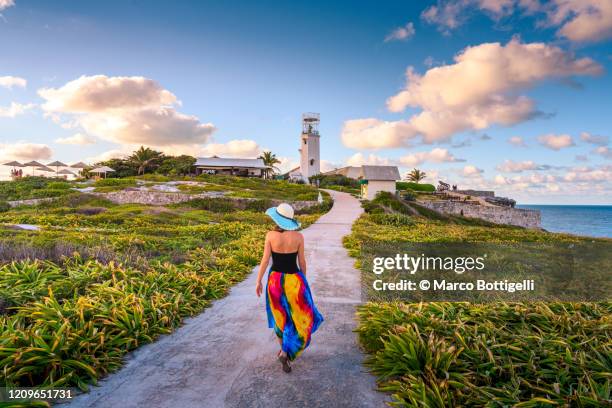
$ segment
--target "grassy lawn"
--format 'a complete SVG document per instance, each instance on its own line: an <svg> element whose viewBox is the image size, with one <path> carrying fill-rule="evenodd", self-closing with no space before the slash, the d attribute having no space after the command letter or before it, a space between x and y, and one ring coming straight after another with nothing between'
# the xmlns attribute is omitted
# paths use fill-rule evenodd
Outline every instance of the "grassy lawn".
<svg viewBox="0 0 612 408"><path fill-rule="evenodd" d="M231 185L234 192L247 191L260 199L250 202L246 208L238 207L235 200L209 199L162 207L130 204L118 205L92 195L68 192L56 200L33 207L22 206L0 214L0 251L0 364L2 371L0 386L76 386L82 388L121 366L124 354L169 332L181 324L182 318L200 313L213 300L225 295L231 286L245 277L258 262L265 232L273 226L262 210L275 198L286 200L317 197L318 193L309 186L288 187L273 181L224 178L218 185ZM314 221L331 205L327 194L324 205L310 209L298 217L305 227ZM32 224L42 227L38 232L14 229L10 224Z"/></svg>
<svg viewBox="0 0 612 408"><path fill-rule="evenodd" d="M402 299L394 301L373 300L359 308L359 340L370 356L366 365L378 376L380 389L393 395L394 406L415 407L548 407L555 406L604 407L611 399L612 363L612 302L510 301L486 302L442 301L432 302ZM437 214L413 203L401 202L390 197L381 197L363 204L367 212L353 225L352 234L345 238L345 245L363 272L363 282L366 290L373 274L368 257L382 248L389 253L402 253L411 248L463 245L465 249L478 245L518 246L524 250L522 264L549 262L554 273L560 249L600 247L609 255L580 264L576 280L586 286L579 286L579 295L587 296L592 288L601 287L610 299L609 256L612 251L612 240L585 238L493 224L478 220ZM589 279L589 272L600 280Z"/></svg>

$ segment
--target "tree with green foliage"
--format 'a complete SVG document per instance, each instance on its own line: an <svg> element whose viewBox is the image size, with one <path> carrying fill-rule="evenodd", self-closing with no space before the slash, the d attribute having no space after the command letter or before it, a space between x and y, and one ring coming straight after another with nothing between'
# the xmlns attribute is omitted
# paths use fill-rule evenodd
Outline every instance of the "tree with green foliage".
<svg viewBox="0 0 612 408"><path fill-rule="evenodd" d="M187 175L193 173L195 162L196 164L196 158L188 155L182 155L178 156L169 156L165 157L156 171L157 173L165 175Z"/></svg>
<svg viewBox="0 0 612 408"><path fill-rule="evenodd" d="M163 161L164 157L163 153L154 150L147 147L141 146L138 150L134 151L128 158L129 161L134 164L137 168L137 174L141 175L145 174L147 170L155 170L160 164Z"/></svg>
<svg viewBox="0 0 612 408"><path fill-rule="evenodd" d="M278 167L274 166L277 164L280 164L280 160L276 156L276 155L269 151L265 151L258 158L263 160L264 164L269 168L264 169L264 174L265 178L270 178L274 173L279 171Z"/></svg>
<svg viewBox="0 0 612 408"><path fill-rule="evenodd" d="M129 177L134 176L138 174L138 167L131 161L127 159L115 158L105 161L96 163L95 167L106 166L111 168L115 170L115 172L111 172L106 176L113 178L118 178ZM92 175L88 172L92 169L83 169L83 175L87 178Z"/></svg>
<svg viewBox="0 0 612 408"><path fill-rule="evenodd" d="M422 180L426 178L426 173L418 169L414 168L411 172L407 174L406 179L413 182L417 183L417 184Z"/></svg>

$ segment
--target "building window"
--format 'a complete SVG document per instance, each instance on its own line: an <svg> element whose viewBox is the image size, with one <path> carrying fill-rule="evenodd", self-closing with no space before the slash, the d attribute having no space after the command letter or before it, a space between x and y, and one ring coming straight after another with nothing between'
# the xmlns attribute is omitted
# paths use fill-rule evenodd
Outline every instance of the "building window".
<svg viewBox="0 0 612 408"><path fill-rule="evenodd" d="M314 165L315 160L314 159L310 159L310 164L311 166Z"/></svg>
<svg viewBox="0 0 612 408"><path fill-rule="evenodd" d="M304 145L308 144L307 143L307 139L304 139Z"/></svg>

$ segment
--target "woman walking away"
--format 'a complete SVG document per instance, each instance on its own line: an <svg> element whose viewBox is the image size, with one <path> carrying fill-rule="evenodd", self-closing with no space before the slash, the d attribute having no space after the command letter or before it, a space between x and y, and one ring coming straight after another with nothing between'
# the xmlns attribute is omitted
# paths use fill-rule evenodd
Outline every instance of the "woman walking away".
<svg viewBox="0 0 612 408"><path fill-rule="evenodd" d="M271 257L272 265L268 278L266 290L266 307L269 327L273 328L281 346L278 357L286 374L292 371L288 361L293 361L310 343L311 336L323 321L323 317L316 308L306 278L306 262L304 252L304 239L301 233L297 232L301 225L294 218L294 210L289 204L283 203L276 207L269 208L266 213L277 225L275 229L267 233L264 246L264 251L257 278L256 293L259 298L263 290L262 281Z"/></svg>

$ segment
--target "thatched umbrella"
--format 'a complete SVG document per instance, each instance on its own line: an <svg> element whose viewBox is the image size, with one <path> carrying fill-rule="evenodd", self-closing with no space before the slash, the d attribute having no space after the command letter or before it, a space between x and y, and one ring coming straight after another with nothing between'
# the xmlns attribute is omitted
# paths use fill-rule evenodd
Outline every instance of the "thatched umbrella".
<svg viewBox="0 0 612 408"><path fill-rule="evenodd" d="M55 171L57 176L59 169L59 167L65 167L68 165L64 163L59 161L55 161L46 165L50 167L55 167L56 169Z"/></svg>
<svg viewBox="0 0 612 408"><path fill-rule="evenodd" d="M60 175L71 176L69 175L76 176L76 174L66 169L62 169L64 170L60 170L57 174Z"/></svg>
<svg viewBox="0 0 612 408"><path fill-rule="evenodd" d="M54 170L49 167L43 165L43 166L37 168L35 169L41 171L46 172L54 172Z"/></svg>
<svg viewBox="0 0 612 408"><path fill-rule="evenodd" d="M101 167L95 168L91 170L90 169L90 173L104 174L104 178L106 178L106 173L109 172L115 172L115 170L107 166L103 166Z"/></svg>
<svg viewBox="0 0 612 408"><path fill-rule="evenodd" d="M15 177L19 175L18 174L16 168L19 167L24 167L24 165L19 162L15 161L12 161L10 162L2 164L5 166L11 166L12 168L11 173L11 177Z"/></svg>
<svg viewBox="0 0 612 408"><path fill-rule="evenodd" d="M5 166L10 166L15 168L16 167L25 167L24 165L16 161L12 161L10 162L2 164Z"/></svg>
<svg viewBox="0 0 612 408"><path fill-rule="evenodd" d="M83 169L87 168L90 166L83 162L78 162L68 167L75 168L76 168L80 169L78 173L78 174L82 174Z"/></svg>
<svg viewBox="0 0 612 408"><path fill-rule="evenodd" d="M33 168L32 173L33 176L34 174L34 169L40 167L45 167L43 164L36 161L29 161L31 162L24 163L23 166L26 167L31 167Z"/></svg>

